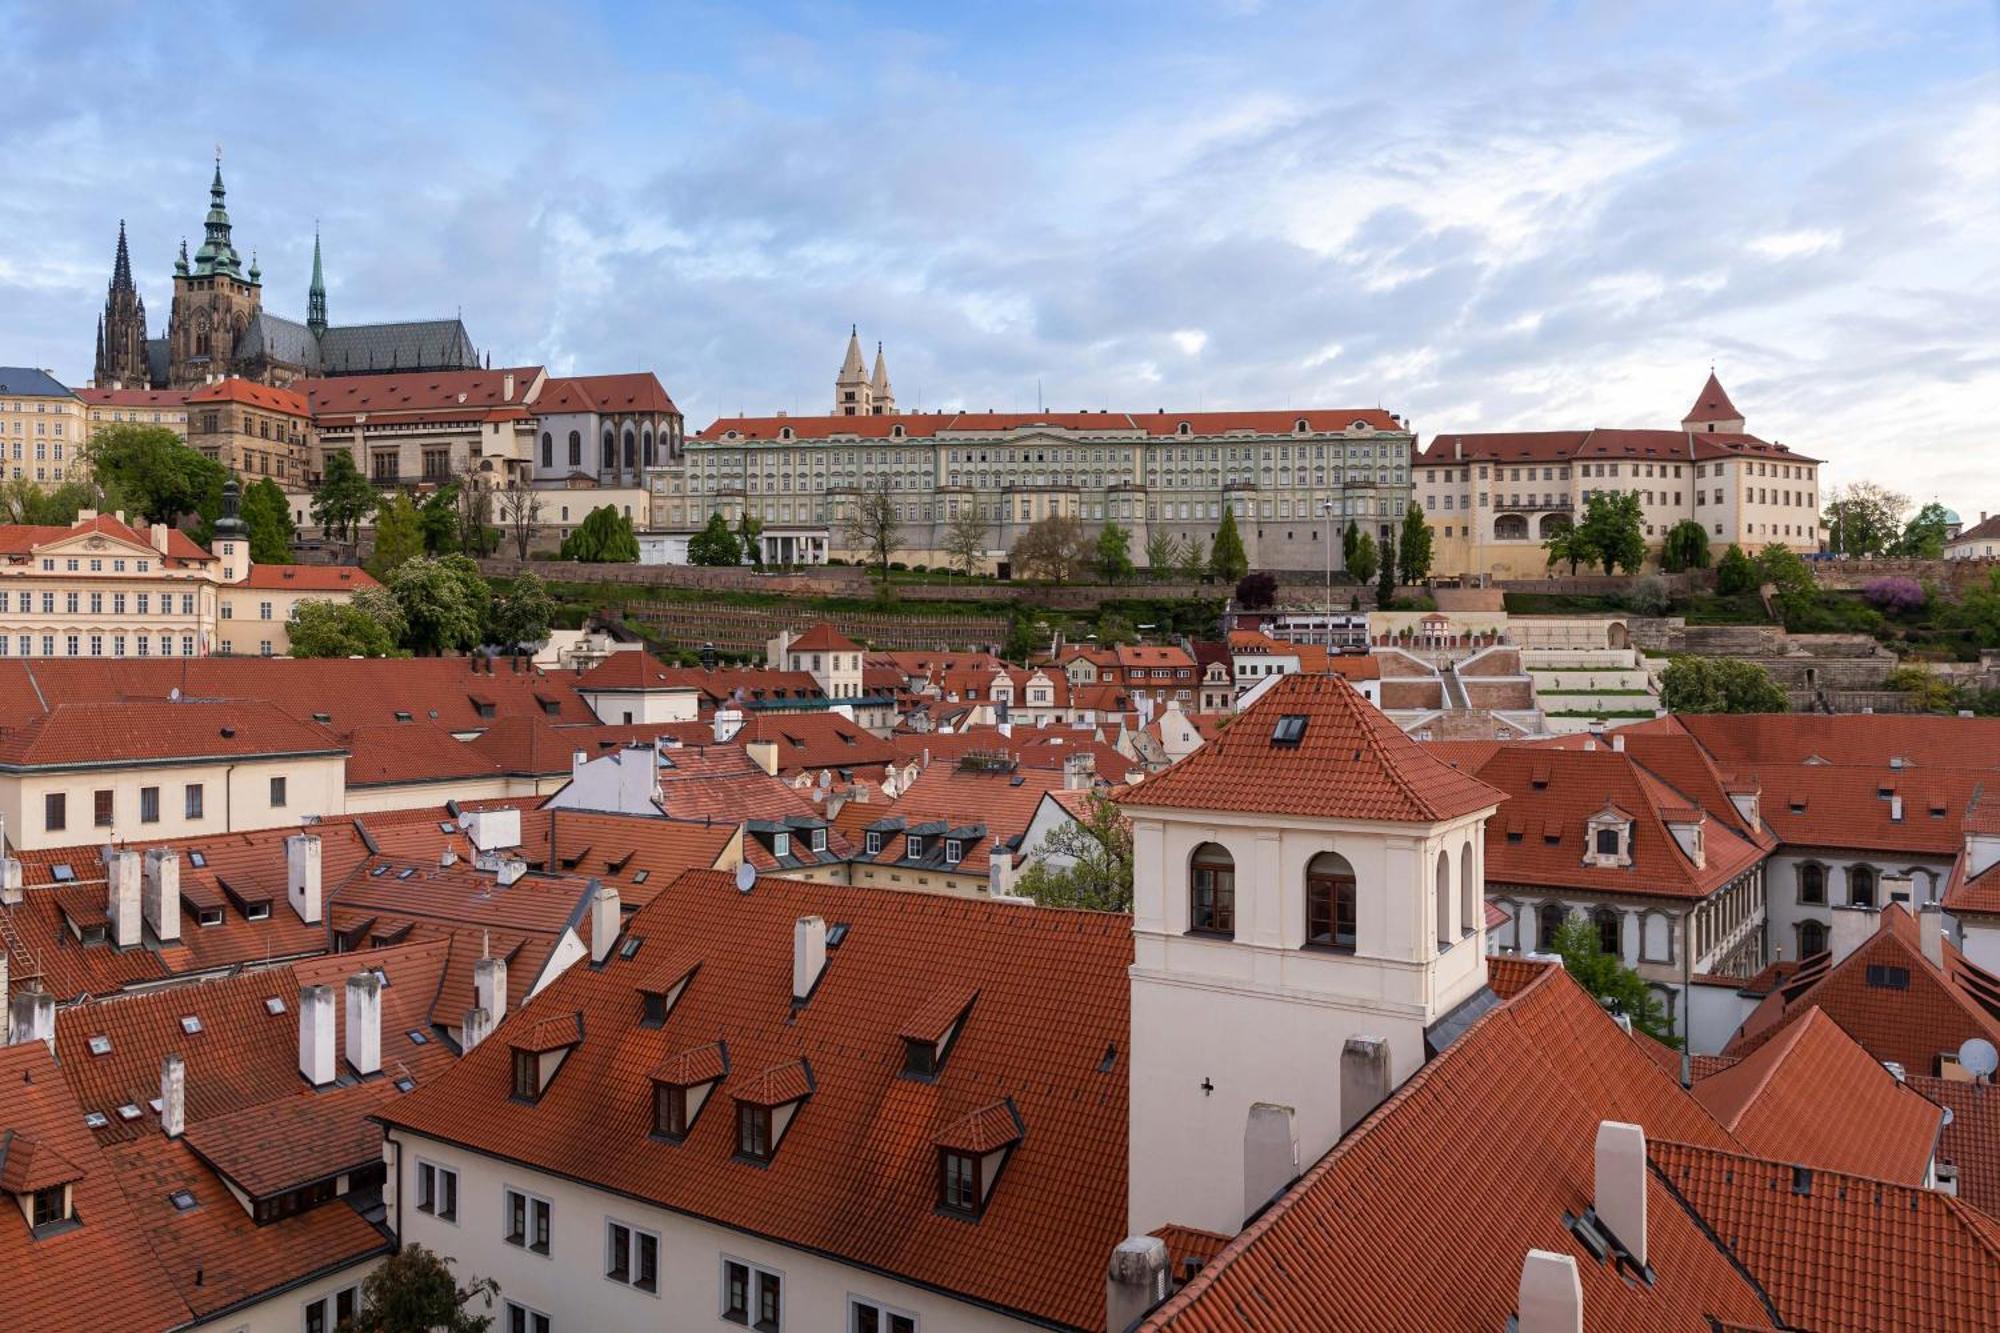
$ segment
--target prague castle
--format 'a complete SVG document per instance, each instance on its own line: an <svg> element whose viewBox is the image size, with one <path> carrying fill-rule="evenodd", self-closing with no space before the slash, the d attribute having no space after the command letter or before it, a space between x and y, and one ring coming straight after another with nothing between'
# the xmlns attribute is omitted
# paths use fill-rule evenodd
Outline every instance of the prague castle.
<svg viewBox="0 0 2000 1333"><path fill-rule="evenodd" d="M93 384L98 388L189 388L235 376L281 387L304 377L478 369L479 359L463 323L458 318L357 325L331 325L317 234L304 323L265 310L261 274L254 255L246 269L234 243L218 156L202 243L190 260L184 240L174 268L172 305L164 337L149 337L144 305L134 284L125 229L121 223L106 303L99 323Z"/></svg>

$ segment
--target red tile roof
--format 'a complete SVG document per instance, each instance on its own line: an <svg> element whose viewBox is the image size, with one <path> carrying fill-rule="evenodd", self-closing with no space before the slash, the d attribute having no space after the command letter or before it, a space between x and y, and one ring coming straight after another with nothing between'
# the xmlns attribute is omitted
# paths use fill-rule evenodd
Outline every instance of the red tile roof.
<svg viewBox="0 0 2000 1333"><path fill-rule="evenodd" d="M185 401L188 405L224 402L242 404L302 418L312 415L306 396L291 389L267 385L239 378L228 379L198 387L188 391Z"/></svg>
<svg viewBox="0 0 2000 1333"><path fill-rule="evenodd" d="M631 1194L777 1240L1064 1325L1100 1326L1104 1257L1123 1233L1127 1073L1120 1052L1128 1034L1129 917L765 879L744 895L724 873L691 872L627 922L626 936L644 940L635 959L569 971L509 1023L528 1028L549 1014L583 1012L585 1037L535 1106L509 1098L508 1027L473 1051L455 1072L386 1109L390 1123ZM763 1170L736 1161L732 1117L706 1108L684 1144L650 1138L649 1075L667 1056L722 1038L745 1084L772 1067L808 1059L815 1088ZM1028 1129L975 1227L938 1212L935 1137L998 1096L1012 1096ZM902 1080L897 1020L942 986L972 979L981 996L935 1082ZM659 1031L643 1029L635 984L665 945L698 951L703 963ZM793 921L808 913L849 927L808 1004L791 1004ZM1064 1022L1047 1023L1047 996L1064 995Z"/></svg>
<svg viewBox="0 0 2000 1333"><path fill-rule="evenodd" d="M538 813L539 819L524 815L524 854L539 860L547 857L551 837L558 865L574 862L575 871L617 888L626 907L643 906L688 869L715 869L739 831L736 822L694 822L676 819L549 809Z"/></svg>
<svg viewBox="0 0 2000 1333"><path fill-rule="evenodd" d="M1735 406L1712 370L1694 404L1684 417L1682 421L1715 420L1743 420L1743 414Z"/></svg>
<svg viewBox="0 0 2000 1333"><path fill-rule="evenodd" d="M1292 411L1220 411L1133 413L1131 419L1151 436L1176 435L1180 423L1187 422L1195 435L1215 435L1244 431L1275 435L1292 435L1298 422L1304 420L1310 433L1344 433L1356 421L1377 432L1403 432L1407 427L1381 408L1333 408Z"/></svg>
<svg viewBox="0 0 2000 1333"><path fill-rule="evenodd" d="M1440 760L1410 738L1339 676L1281 676L1262 698L1218 736L1126 798L1128 806L1226 811L1409 822L1436 822L1498 806L1504 794ZM1274 743L1274 728L1286 717L1304 717L1305 733L1295 745Z"/></svg>
<svg viewBox="0 0 2000 1333"><path fill-rule="evenodd" d="M732 432L741 438L775 440L787 429L797 439L825 439L846 436L878 440L891 438L897 427L908 438L929 438L956 419L957 413L946 412L929 414L871 415L732 417L719 418L696 436L703 441L725 443Z"/></svg>
<svg viewBox="0 0 2000 1333"><path fill-rule="evenodd" d="M633 691L678 690L690 687L685 679L649 653L640 650L614 652L575 678L576 689L588 691Z"/></svg>
<svg viewBox="0 0 2000 1333"><path fill-rule="evenodd" d="M861 651L860 646L839 631L829 623L822 621L813 625L788 645L787 652L830 652L857 653Z"/></svg>
<svg viewBox="0 0 2000 1333"><path fill-rule="evenodd" d="M120 407L150 407L168 409L178 409L184 407L189 391L178 389L99 388L81 388L73 391L79 399L89 405Z"/></svg>
<svg viewBox="0 0 2000 1333"><path fill-rule="evenodd" d="M1754 771L1768 781L1775 766L1818 763L1862 766L1876 772L1890 771L1890 759L1901 757L1917 768L2000 769L2000 718L1963 718L1913 714L1834 715L1799 713L1739 715L1680 715L1674 723L1697 737L1723 767L1736 771Z"/></svg>
<svg viewBox="0 0 2000 1333"><path fill-rule="evenodd" d="M0 524L0 554L21 556L51 544L91 534L106 537L141 548L141 554L155 556L160 553L151 546L149 535L108 513L67 526L55 525ZM176 562L207 562L215 558L177 528L169 528L166 555Z"/></svg>
<svg viewBox="0 0 2000 1333"><path fill-rule="evenodd" d="M382 586L364 570L345 566L256 564L252 566L240 587L303 592L349 592Z"/></svg>
<svg viewBox="0 0 2000 1333"><path fill-rule="evenodd" d="M439 726L428 723L391 723L357 727L347 736L346 782L351 788L498 777L503 770L488 755Z"/></svg>
<svg viewBox="0 0 2000 1333"><path fill-rule="evenodd" d="M546 379L534 405L537 413L543 415L562 413L678 413L678 409L653 372L636 372Z"/></svg>
<svg viewBox="0 0 2000 1333"><path fill-rule="evenodd" d="M2000 1218L2000 1089L1990 1082L1977 1084L1971 1082L1912 1074L1907 1083L1917 1093L1952 1112L1951 1123L1944 1128L1939 1147L1939 1161L1954 1164L1958 1170L1957 1195L1992 1216Z"/></svg>
<svg viewBox="0 0 2000 1333"><path fill-rule="evenodd" d="M186 701L178 703L62 704L23 725L0 733L0 769L14 770L161 762L189 762L264 757L338 755L343 747L323 728L300 722L272 704L259 702L205 703Z"/></svg>
<svg viewBox="0 0 2000 1333"><path fill-rule="evenodd" d="M356 413L402 421L419 415L442 420L482 419L498 411L523 417L526 395L542 372L542 367L524 367L379 375L371 374L299 380L294 387L308 398L316 421L344 424ZM512 397L506 395L507 380L513 381Z"/></svg>

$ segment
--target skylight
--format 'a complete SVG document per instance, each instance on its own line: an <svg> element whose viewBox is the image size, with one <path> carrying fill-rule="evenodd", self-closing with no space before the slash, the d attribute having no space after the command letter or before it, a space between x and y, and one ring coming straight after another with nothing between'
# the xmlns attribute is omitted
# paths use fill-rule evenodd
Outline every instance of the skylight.
<svg viewBox="0 0 2000 1333"><path fill-rule="evenodd" d="M131 1121L139 1119L142 1114L141 1108L136 1104L128 1103L118 1107L117 1113L122 1120Z"/></svg>
<svg viewBox="0 0 2000 1333"><path fill-rule="evenodd" d="M410 1029L406 1034L411 1042L418 1045L428 1044L429 1036L420 1030Z"/></svg>
<svg viewBox="0 0 2000 1333"><path fill-rule="evenodd" d="M1301 742L1306 730L1309 718L1305 715L1286 715L1280 717L1275 724L1271 738L1274 745L1282 745L1295 746Z"/></svg>
<svg viewBox="0 0 2000 1333"><path fill-rule="evenodd" d="M66 883L75 881L75 874L73 868L68 863L59 863L51 866L51 875L53 880L58 883Z"/></svg>
<svg viewBox="0 0 2000 1333"><path fill-rule="evenodd" d="M199 1034L203 1030L201 1021L197 1015L184 1015L180 1020L180 1025L184 1033L191 1035Z"/></svg>
<svg viewBox="0 0 2000 1333"><path fill-rule="evenodd" d="M170 1192L168 1196L169 1201L177 1212L185 1212L191 1210L197 1206L197 1202L193 1192L185 1188L179 1188Z"/></svg>
<svg viewBox="0 0 2000 1333"><path fill-rule="evenodd" d="M644 884L650 877L650 869L642 869L635 872L632 878L632 884L637 885Z"/></svg>
<svg viewBox="0 0 2000 1333"><path fill-rule="evenodd" d="M377 865L368 872L370 877L380 877L384 875L388 872L389 867L385 865Z"/></svg>
<svg viewBox="0 0 2000 1333"><path fill-rule="evenodd" d="M629 960L636 955L644 941L644 937L628 936L621 943L618 951L621 959Z"/></svg>
<svg viewBox="0 0 2000 1333"><path fill-rule="evenodd" d="M413 1091L415 1084L411 1078L406 1076L394 1079L394 1087L401 1093L407 1093Z"/></svg>
<svg viewBox="0 0 2000 1333"><path fill-rule="evenodd" d="M190 863L196 868L206 868L207 864L205 853L201 851L191 851L189 855Z"/></svg>
<svg viewBox="0 0 2000 1333"><path fill-rule="evenodd" d="M397 872L396 878L400 880L406 880L412 877L415 873L415 867L405 867Z"/></svg>
<svg viewBox="0 0 2000 1333"><path fill-rule="evenodd" d="M88 1049L93 1056L101 1056L109 1054L112 1048L111 1042L108 1036L103 1034L92 1034L88 1039Z"/></svg>
<svg viewBox="0 0 2000 1333"><path fill-rule="evenodd" d="M284 998L277 996L270 996L263 1001L267 1013L274 1016L286 1013L286 1004Z"/></svg>
<svg viewBox="0 0 2000 1333"><path fill-rule="evenodd" d="M108 1117L97 1111L91 1111L86 1113L84 1120L87 1128L96 1129L105 1127L108 1123Z"/></svg>

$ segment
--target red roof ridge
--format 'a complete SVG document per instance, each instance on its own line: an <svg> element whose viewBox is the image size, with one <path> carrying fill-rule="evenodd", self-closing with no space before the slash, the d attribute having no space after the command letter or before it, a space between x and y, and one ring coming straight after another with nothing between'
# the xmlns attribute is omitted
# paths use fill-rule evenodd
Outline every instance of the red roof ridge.
<svg viewBox="0 0 2000 1333"><path fill-rule="evenodd" d="M940 1148L975 1154L986 1154L1020 1141L1025 1135L1025 1125L1011 1096L991 1102L972 1111L946 1127L936 1136L935 1145Z"/></svg>

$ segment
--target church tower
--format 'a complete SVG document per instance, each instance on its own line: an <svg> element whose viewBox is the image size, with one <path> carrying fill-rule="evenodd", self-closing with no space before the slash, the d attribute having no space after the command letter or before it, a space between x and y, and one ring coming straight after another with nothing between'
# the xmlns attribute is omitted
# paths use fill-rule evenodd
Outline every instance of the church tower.
<svg viewBox="0 0 2000 1333"><path fill-rule="evenodd" d="M1693 406L1682 422L1683 430L1693 433L1719 433L1742 434L1746 427L1746 419L1729 398L1712 369L1707 381Z"/></svg>
<svg viewBox="0 0 2000 1333"><path fill-rule="evenodd" d="M896 410L881 342L878 341L877 352L869 387L869 411L875 415L894 415Z"/></svg>
<svg viewBox="0 0 2000 1333"><path fill-rule="evenodd" d="M105 307L99 323L97 352L93 378L94 388L147 388L146 318L143 304L132 278L125 226L121 218L113 270Z"/></svg>
<svg viewBox="0 0 2000 1333"><path fill-rule="evenodd" d="M315 338L323 337L328 327L325 288L321 259L320 238L316 226L314 246L312 272L308 298L307 325Z"/></svg>
<svg viewBox="0 0 2000 1333"><path fill-rule="evenodd" d="M176 265L173 306L168 331L170 384L174 387L194 387L226 376L230 371L236 341L261 308L261 289L254 263L246 275L233 241L218 153L210 190L211 204L204 223L204 239L190 266L184 261Z"/></svg>
<svg viewBox="0 0 2000 1333"><path fill-rule="evenodd" d="M870 386L864 365L857 327L851 327L850 338L836 382L835 404L832 415L869 415Z"/></svg>

